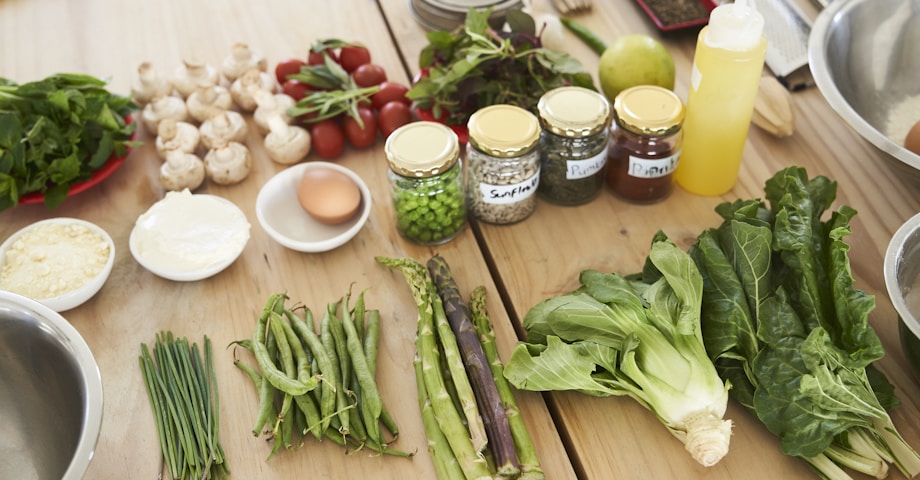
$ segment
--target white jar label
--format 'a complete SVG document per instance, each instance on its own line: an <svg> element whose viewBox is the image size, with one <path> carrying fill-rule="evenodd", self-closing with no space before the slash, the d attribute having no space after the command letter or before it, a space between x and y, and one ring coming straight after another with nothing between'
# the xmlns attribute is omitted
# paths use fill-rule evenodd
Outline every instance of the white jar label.
<svg viewBox="0 0 920 480"><path fill-rule="evenodd" d="M579 160L568 160L566 163L566 179L571 180L580 179L592 176L602 170L606 162L607 155L606 154L607 150L605 147L600 153L592 157Z"/></svg>
<svg viewBox="0 0 920 480"><path fill-rule="evenodd" d="M629 156L629 167L628 174L633 177L640 178L657 178L666 176L672 174L677 167L680 150L668 157L656 159L650 159L633 156Z"/></svg>
<svg viewBox="0 0 920 480"><path fill-rule="evenodd" d="M495 185L484 183L479 183L479 189L484 202L490 204L512 204L526 199L531 196L536 192L539 185L539 169L536 174L529 178L521 182L507 185Z"/></svg>

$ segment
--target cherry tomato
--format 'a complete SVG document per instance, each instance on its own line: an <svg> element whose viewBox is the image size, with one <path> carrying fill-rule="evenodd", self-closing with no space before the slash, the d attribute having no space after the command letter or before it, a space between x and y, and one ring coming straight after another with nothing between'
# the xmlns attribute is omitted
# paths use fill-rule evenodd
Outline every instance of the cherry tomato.
<svg viewBox="0 0 920 480"><path fill-rule="evenodd" d="M327 119L313 124L311 131L311 137L312 149L321 157L327 159L332 159L338 157L344 149L345 143L344 132L341 125L334 119Z"/></svg>
<svg viewBox="0 0 920 480"><path fill-rule="evenodd" d="M357 44L352 46L345 46L340 49L339 54L339 62L343 69L350 73L356 70L360 66L371 62L371 56L369 50L365 47Z"/></svg>
<svg viewBox="0 0 920 480"><path fill-rule="evenodd" d="M372 109L368 107L358 107L358 113L363 122L363 128L359 126L357 120L349 115L344 118L343 123L343 127L346 138L351 145L357 148L366 148L374 144L376 140L377 130L377 119Z"/></svg>
<svg viewBox="0 0 920 480"><path fill-rule="evenodd" d="M308 54L307 64L312 66L319 65L323 65L325 62L323 55L325 53L330 56L332 60L338 63L339 59L337 55L334 51L330 49L326 49L322 51L315 51L311 49Z"/></svg>
<svg viewBox="0 0 920 480"><path fill-rule="evenodd" d="M385 81L380 84L380 90L372 96L372 103L374 108L378 110L382 108L386 104L393 101L398 101L405 104L407 106L411 105L411 101L405 96L408 91L408 87L396 82Z"/></svg>
<svg viewBox="0 0 920 480"><path fill-rule="evenodd" d="M307 64L302 60L294 58L289 58L278 63L275 69L275 74L279 84L283 84L288 80L288 75L296 74L300 72L301 67Z"/></svg>
<svg viewBox="0 0 920 480"><path fill-rule="evenodd" d="M400 101L396 100L387 103L381 107L378 113L378 123L381 132L385 138L398 128L413 121L409 105Z"/></svg>
<svg viewBox="0 0 920 480"><path fill-rule="evenodd" d="M381 84L387 80L385 69L377 64L367 63L357 67L352 73L352 77L356 85L360 87L368 87Z"/></svg>
<svg viewBox="0 0 920 480"><path fill-rule="evenodd" d="M313 91L313 87L305 83L293 79L289 79L282 83L282 92L291 97L296 101L300 100L312 91Z"/></svg>

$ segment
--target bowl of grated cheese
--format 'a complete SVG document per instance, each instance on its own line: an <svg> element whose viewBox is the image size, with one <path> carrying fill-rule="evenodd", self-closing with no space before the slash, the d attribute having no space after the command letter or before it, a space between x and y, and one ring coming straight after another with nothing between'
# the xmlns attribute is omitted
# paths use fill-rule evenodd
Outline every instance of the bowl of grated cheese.
<svg viewBox="0 0 920 480"><path fill-rule="evenodd" d="M114 242L107 232L93 223L76 218L58 217L36 222L16 232L0 244L0 289L19 294L37 301L56 312L63 312L81 305L94 296L101 289L111 272L115 256Z"/></svg>

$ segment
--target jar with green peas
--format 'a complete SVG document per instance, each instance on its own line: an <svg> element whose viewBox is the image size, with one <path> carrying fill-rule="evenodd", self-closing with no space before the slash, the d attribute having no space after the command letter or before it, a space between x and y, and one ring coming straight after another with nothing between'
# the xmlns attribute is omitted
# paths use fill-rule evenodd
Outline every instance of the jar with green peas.
<svg viewBox="0 0 920 480"><path fill-rule="evenodd" d="M467 210L463 188L463 177L457 135L448 127L437 122L421 121L407 124L394 131L387 139L385 147L391 191L398 231L405 238L417 244L434 245L446 243L455 237L467 225Z"/></svg>

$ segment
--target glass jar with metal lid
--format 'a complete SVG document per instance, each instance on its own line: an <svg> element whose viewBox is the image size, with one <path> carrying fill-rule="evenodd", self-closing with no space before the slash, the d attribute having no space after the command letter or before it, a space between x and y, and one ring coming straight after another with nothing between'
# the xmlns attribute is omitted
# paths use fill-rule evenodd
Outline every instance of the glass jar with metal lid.
<svg viewBox="0 0 920 480"><path fill-rule="evenodd" d="M406 124L394 131L386 140L385 153L389 167L388 172L398 231L405 238L418 244L431 245L446 243L455 237L467 223L467 218L459 144L456 134L447 126L434 122L423 121Z"/></svg>
<svg viewBox="0 0 920 480"><path fill-rule="evenodd" d="M535 209L540 175L540 155L538 145L541 130L536 116L523 108L511 105L500 104L482 108L473 113L468 122L468 132L467 158L468 166L466 188L469 208L474 217L485 222L497 224L511 224L527 218Z"/></svg>
<svg viewBox="0 0 920 480"><path fill-rule="evenodd" d="M684 115L684 105L673 91L659 86L643 85L624 89L614 100L613 112L614 120L608 151L607 182L615 194L627 200L639 203L651 203L667 197L673 189L672 175L677 166L682 137L681 127Z"/></svg>
<svg viewBox="0 0 920 480"><path fill-rule="evenodd" d="M608 140L608 128L610 124L610 105L606 98L598 92L578 86L563 86L547 92L540 98L537 106L540 120L543 130L541 136L541 165L539 193L542 198L559 205L579 205L594 199L603 188Z"/></svg>

